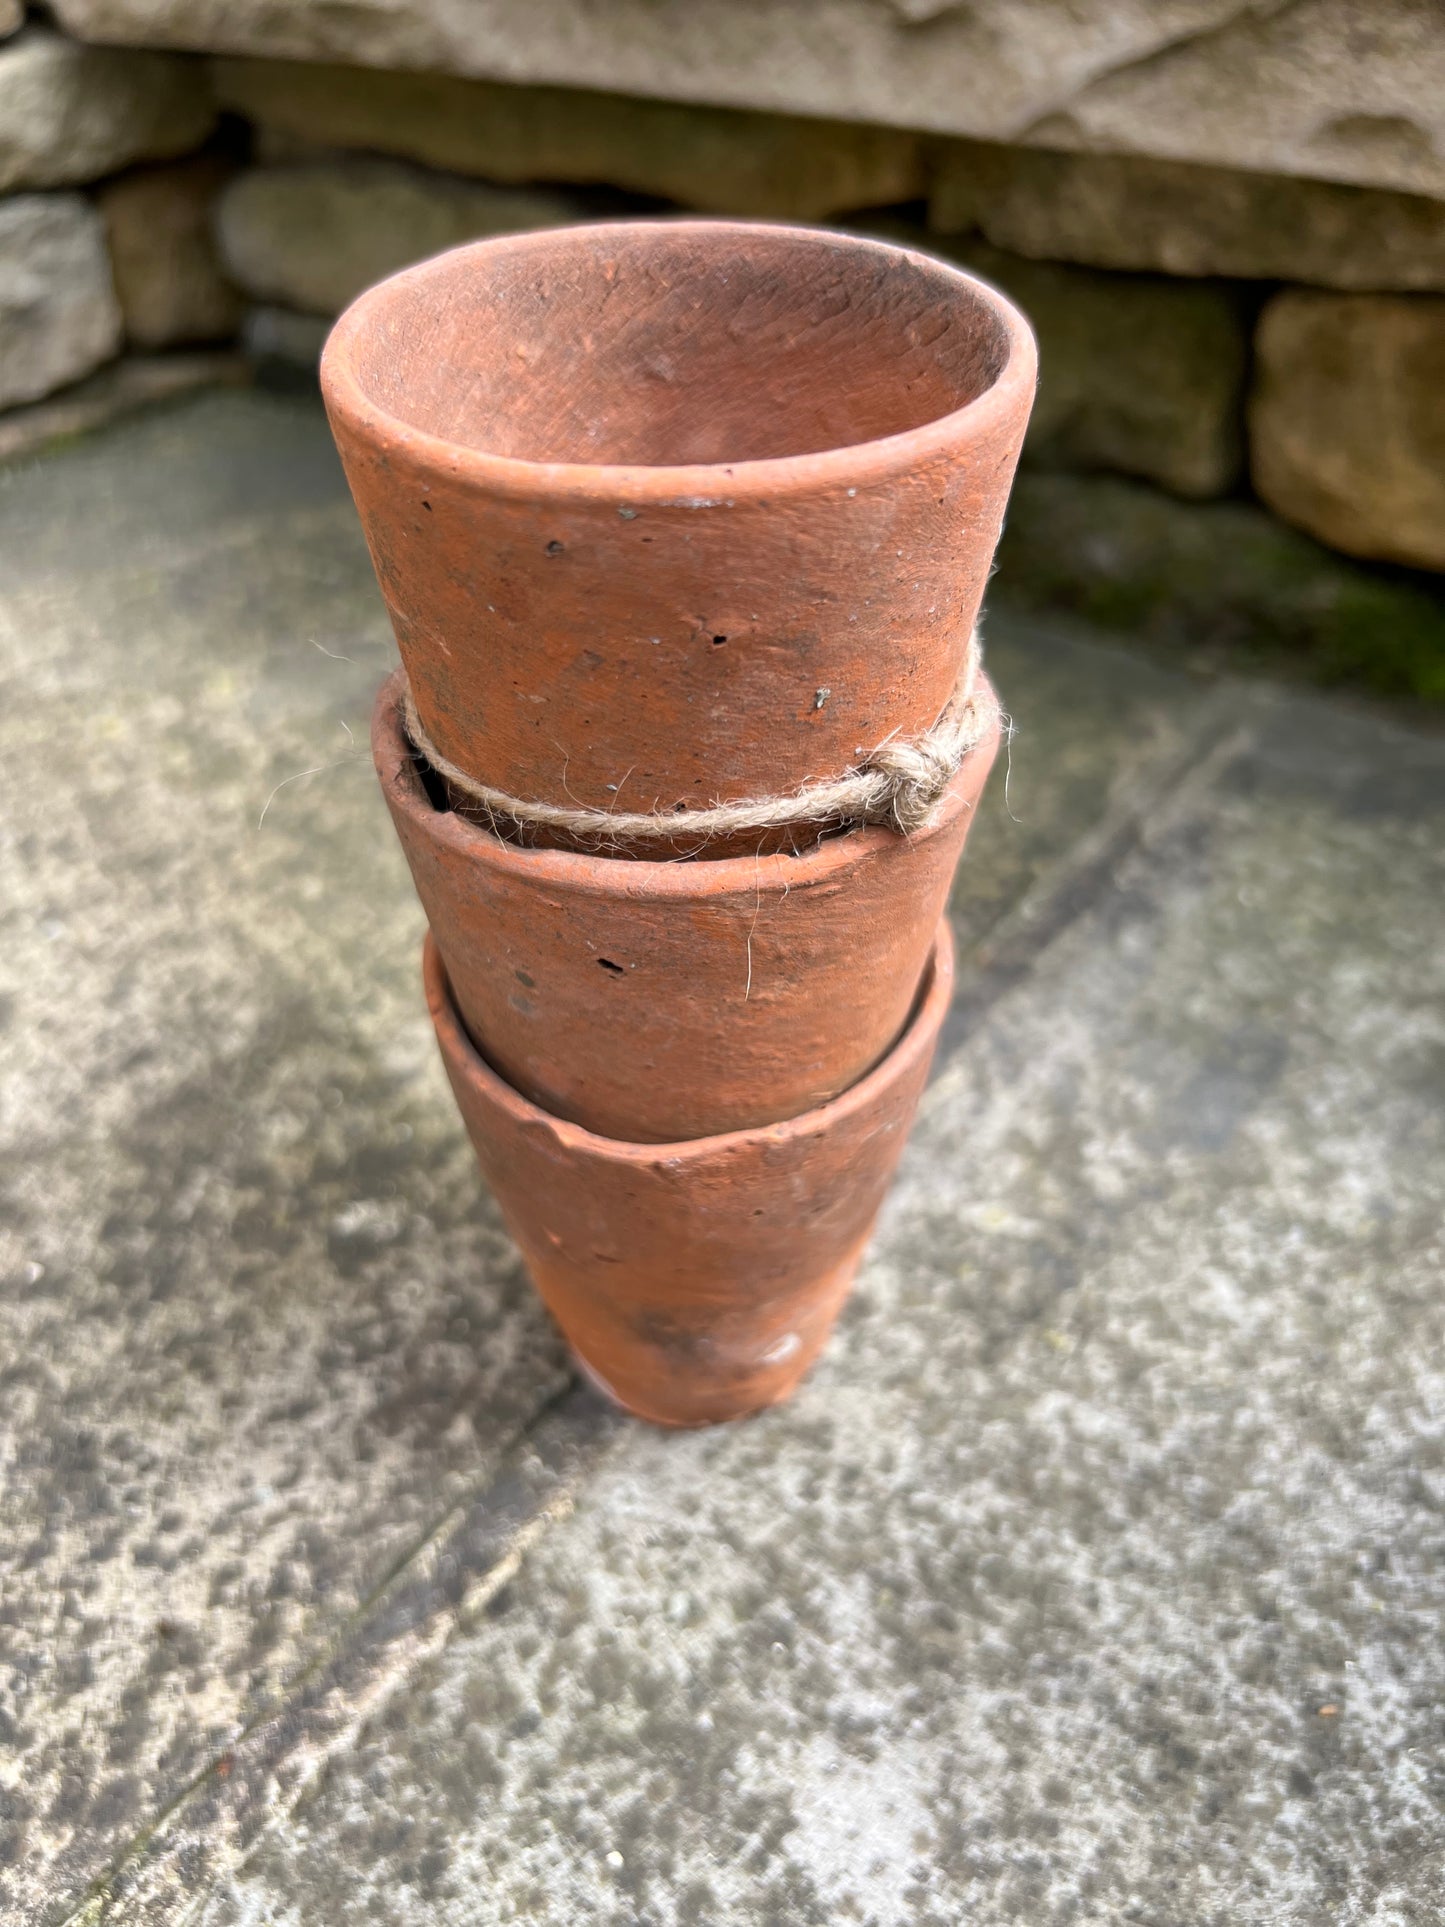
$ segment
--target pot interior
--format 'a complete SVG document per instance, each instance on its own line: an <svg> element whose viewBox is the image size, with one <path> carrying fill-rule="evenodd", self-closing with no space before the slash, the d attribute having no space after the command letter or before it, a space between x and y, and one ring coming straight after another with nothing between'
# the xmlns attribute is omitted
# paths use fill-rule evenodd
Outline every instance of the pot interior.
<svg viewBox="0 0 1445 1927"><path fill-rule="evenodd" d="M965 407L997 381L1009 357L1010 333L994 300L957 269L885 244L808 230L640 222L511 237L453 251L395 277L362 297L352 338L352 369L367 399L398 420L453 444L525 462L640 466L719 465L810 454L901 434Z"/></svg>

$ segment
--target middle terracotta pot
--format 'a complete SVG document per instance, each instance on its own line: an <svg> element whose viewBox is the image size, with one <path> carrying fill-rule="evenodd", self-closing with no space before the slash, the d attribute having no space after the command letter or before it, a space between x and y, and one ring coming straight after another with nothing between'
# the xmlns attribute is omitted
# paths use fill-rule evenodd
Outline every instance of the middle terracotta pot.
<svg viewBox="0 0 1445 1927"><path fill-rule="evenodd" d="M379 779L463 1021L477 1046L508 1083L548 1113L605 1137L643 1143L699 1138L795 1118L851 1088L885 1057L907 1025L975 808L998 747L998 727L967 757L928 826L909 837L874 827L831 837L802 854L659 863L510 845L455 813L433 806L403 730L398 675L378 695L371 738Z"/></svg>

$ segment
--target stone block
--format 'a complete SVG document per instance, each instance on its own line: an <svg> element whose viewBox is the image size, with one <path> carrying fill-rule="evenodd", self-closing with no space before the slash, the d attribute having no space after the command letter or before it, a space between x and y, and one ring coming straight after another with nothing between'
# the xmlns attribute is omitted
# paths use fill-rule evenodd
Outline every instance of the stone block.
<svg viewBox="0 0 1445 1927"><path fill-rule="evenodd" d="M36 195L0 200L0 408L33 401L89 373L119 351L122 335L121 315L113 288L101 217L83 197L73 194Z"/></svg>
<svg viewBox="0 0 1445 1927"><path fill-rule="evenodd" d="M1273 297L1261 315L1256 337L1256 377L1249 407L1250 464L1257 491L1281 516L1347 553L1445 571L1445 298L1425 296L1339 295L1290 289Z"/></svg>
<svg viewBox="0 0 1445 1927"><path fill-rule="evenodd" d="M574 202L547 191L489 187L388 160L344 158L307 164L252 169L236 178L221 195L216 229L223 263L234 282L256 299L315 314L336 315L360 291L407 264L482 236L564 223L580 218Z"/></svg>
<svg viewBox="0 0 1445 1927"><path fill-rule="evenodd" d="M98 199L106 224L114 278L129 340L142 347L153 348L223 339L236 332L241 312L241 299L223 275L212 232L214 203L232 171L225 163L209 158L130 173L104 188Z"/></svg>
<svg viewBox="0 0 1445 1927"><path fill-rule="evenodd" d="M212 67L220 103L254 121L269 137L398 155L442 169L504 183L561 182L612 185L712 212L803 219L915 199L923 190L921 142L900 130L694 106L547 87L519 87L431 74L383 72L356 67L255 60L219 60Z"/></svg>
<svg viewBox="0 0 1445 1927"><path fill-rule="evenodd" d="M173 157L199 146L215 123L216 111L203 65L166 54L81 46L41 26L32 26L0 47L0 190L88 183L139 160Z"/></svg>
<svg viewBox="0 0 1445 1927"><path fill-rule="evenodd" d="M56 0L56 12L68 31L90 40L457 74L822 117L1069 150L1136 154L1445 195L1445 43L1437 0L1307 0L1265 6L1250 0L974 0L809 0L805 6L735 0L662 7L652 0L368 0L365 5L313 0Z"/></svg>
<svg viewBox="0 0 1445 1927"><path fill-rule="evenodd" d="M1026 465L1057 469L1110 470L1147 478L1180 495L1203 498L1227 492L1242 471L1242 411L1248 339L1236 294L1216 284L1173 282L1157 277L1129 276L1026 260L977 241L940 243L899 223L877 221L870 230L940 252L1000 287L1026 312L1039 338L1040 386L1025 451Z"/></svg>
<svg viewBox="0 0 1445 1927"><path fill-rule="evenodd" d="M1172 275L1275 279L1343 289L1376 290L1445 290L1445 200L1327 182L1120 155L1086 154L960 142L937 144L931 159L930 223L941 232L981 231L995 245L1032 258L1066 260L1111 269L1158 271Z"/></svg>

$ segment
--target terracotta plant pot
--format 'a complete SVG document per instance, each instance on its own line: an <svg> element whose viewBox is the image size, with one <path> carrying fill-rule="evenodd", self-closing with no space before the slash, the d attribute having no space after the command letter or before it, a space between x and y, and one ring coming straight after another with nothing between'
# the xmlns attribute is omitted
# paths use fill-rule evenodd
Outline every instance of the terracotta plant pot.
<svg viewBox="0 0 1445 1927"><path fill-rule="evenodd" d="M999 293L946 263L878 241L836 233L723 222L623 222L493 239L425 261L369 290L338 321L323 358L325 401L424 727L440 754L474 778L526 801L664 811L780 793L839 774L893 733L913 738L934 724L952 693L986 582L1034 391L1037 359L1028 325Z"/></svg>
<svg viewBox="0 0 1445 1927"><path fill-rule="evenodd" d="M660 864L511 845L430 801L403 733L399 708L401 678L395 677L380 691L373 716L373 753L383 791L464 1022L501 1076L544 1111L610 1137L648 1143L749 1128L803 1113L845 1091L885 1056L907 1024L975 808L996 751L999 727L966 758L930 826L906 839L883 827L857 830L822 841L806 853Z"/></svg>
<svg viewBox="0 0 1445 1927"><path fill-rule="evenodd" d="M913 1015L889 1057L840 1098L785 1123L660 1146L607 1139L545 1113L518 1094L478 1054L458 1017L436 947L428 938L424 966L428 1002L450 1082L480 1163L539 1292L581 1361L612 1397L642 1418L680 1427L736 1418L787 1397L821 1350L843 1301L904 1144L952 994L952 940L943 922Z"/></svg>

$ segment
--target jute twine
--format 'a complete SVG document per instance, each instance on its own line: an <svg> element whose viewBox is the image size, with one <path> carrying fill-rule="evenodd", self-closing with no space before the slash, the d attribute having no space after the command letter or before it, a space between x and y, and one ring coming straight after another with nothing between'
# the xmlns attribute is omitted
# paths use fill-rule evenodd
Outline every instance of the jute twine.
<svg viewBox="0 0 1445 1927"><path fill-rule="evenodd" d="M403 724L414 751L502 837L532 830L553 831L589 844L675 842L682 834L704 843L795 827L848 828L879 824L907 836L925 827L967 754L988 735L1000 711L990 692L979 686L982 650L976 631L968 643L959 680L942 716L929 731L911 740L891 735L838 778L807 783L791 794L750 798L693 809L680 804L669 810L627 811L568 806L519 798L483 783L446 758L434 745L420 720L409 683L403 683Z"/></svg>

